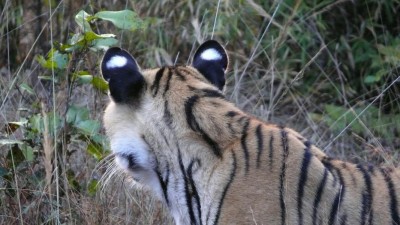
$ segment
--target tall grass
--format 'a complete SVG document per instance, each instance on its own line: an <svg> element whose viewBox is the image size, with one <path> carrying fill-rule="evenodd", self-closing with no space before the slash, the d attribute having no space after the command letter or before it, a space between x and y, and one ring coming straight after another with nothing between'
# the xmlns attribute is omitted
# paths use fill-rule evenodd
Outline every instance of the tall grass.
<svg viewBox="0 0 400 225"><path fill-rule="evenodd" d="M99 157L88 137L77 134L72 126L58 127L58 120L54 115L61 115L60 120L65 122L67 110L72 106L89 109L88 120L100 121L108 97L88 85L69 84L68 80L75 71L86 71L99 77L98 63L103 53L74 52L65 70L55 71L43 69L35 59L37 55L46 55L51 48L72 38L73 33L79 32L73 17L82 9L91 13L106 9L111 10L132 9L150 24L146 29L133 32L120 31L106 22L99 21L92 26L99 33L115 33L122 46L132 52L142 68L188 63L199 43L212 37L225 45L230 57L226 96L241 108L265 120L295 128L327 152L340 158L363 163L369 162L386 166L397 166L399 161L400 138L399 39L400 24L397 14L400 10L400 0L327 1L267 1L257 0L235 1L128 1L115 3L111 1L36 1L28 2L6 0L0 3L0 137L0 224L167 224L172 222L163 208L143 190L132 188L129 179L113 167L112 155ZM35 121L44 121L44 132L37 132Z"/></svg>

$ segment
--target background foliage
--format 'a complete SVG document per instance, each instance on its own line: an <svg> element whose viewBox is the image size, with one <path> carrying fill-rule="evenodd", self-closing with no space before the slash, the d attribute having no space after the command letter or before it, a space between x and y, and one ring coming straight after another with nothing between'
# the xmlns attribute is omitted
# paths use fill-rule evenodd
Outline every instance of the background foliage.
<svg viewBox="0 0 400 225"><path fill-rule="evenodd" d="M254 0L226 1L176 1L168 0L154 1L102 1L40 0L36 1L6 0L0 3L0 224L166 224L170 221L162 208L143 191L133 191L127 177L112 168L113 163L101 123L101 115L107 100L107 85L100 77L98 65L105 47L112 45L122 46L132 52L142 68L188 63L193 52L200 43L213 37L225 45L231 59L226 95L241 108L263 119L295 128L327 152L340 158L363 163L370 162L386 166L398 166L400 144L400 88L399 84L400 40L399 0L328 1L298 0L274 1Z"/></svg>

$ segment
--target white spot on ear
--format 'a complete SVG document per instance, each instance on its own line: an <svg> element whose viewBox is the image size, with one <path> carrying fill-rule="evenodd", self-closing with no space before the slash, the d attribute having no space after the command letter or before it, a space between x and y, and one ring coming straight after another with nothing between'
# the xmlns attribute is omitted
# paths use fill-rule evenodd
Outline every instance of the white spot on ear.
<svg viewBox="0 0 400 225"><path fill-rule="evenodd" d="M202 58L200 59L207 60L218 60L222 59L222 55L216 50L211 48L209 49L208 49L202 52L200 56Z"/></svg>
<svg viewBox="0 0 400 225"><path fill-rule="evenodd" d="M119 55L111 57L111 59L106 63L106 67L109 69L117 67L122 67L126 65L127 63L127 58L123 56L117 56Z"/></svg>

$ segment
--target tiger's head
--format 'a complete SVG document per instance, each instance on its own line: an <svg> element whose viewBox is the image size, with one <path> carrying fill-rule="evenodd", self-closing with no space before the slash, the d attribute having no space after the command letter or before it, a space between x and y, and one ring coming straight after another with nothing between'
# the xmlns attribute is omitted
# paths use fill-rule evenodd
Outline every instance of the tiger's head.
<svg viewBox="0 0 400 225"><path fill-rule="evenodd" d="M183 168L190 168L191 172L199 171L200 167L212 168L212 163L223 156L223 140L229 139L235 127L228 127L227 114L236 112L225 112L215 113L232 104L225 100L222 92L225 82L225 74L228 64L228 57L223 47L217 41L209 40L202 44L197 50L190 65L164 67L152 69L141 69L133 57L126 51L115 47L110 49L106 52L101 64L101 71L104 78L109 84L110 96L111 100L104 114L104 125L111 144L111 148L116 158L117 164L124 169L138 182L151 187L159 197L167 202L171 200L172 193L168 194L169 190L166 186L173 180L180 180L177 176ZM174 182L175 189L182 189L180 182ZM201 165L200 158L208 162L209 166Z"/></svg>

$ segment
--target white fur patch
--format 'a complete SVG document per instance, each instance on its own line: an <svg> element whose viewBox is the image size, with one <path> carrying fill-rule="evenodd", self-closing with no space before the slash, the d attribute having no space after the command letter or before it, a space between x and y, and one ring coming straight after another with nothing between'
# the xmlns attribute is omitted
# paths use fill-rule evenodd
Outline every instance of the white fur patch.
<svg viewBox="0 0 400 225"><path fill-rule="evenodd" d="M218 60L222 59L222 55L216 50L211 48L212 49L208 49L202 52L200 56L203 60Z"/></svg>
<svg viewBox="0 0 400 225"><path fill-rule="evenodd" d="M139 136L133 132L132 133L128 132L121 132L111 138L111 148L113 152L117 155L121 154L122 155L127 155L134 154L135 159L137 160L136 162L140 167L145 168L152 168L150 157L147 146ZM129 164L128 160L122 157L117 156L116 159L117 164L122 168L127 169Z"/></svg>
<svg viewBox="0 0 400 225"><path fill-rule="evenodd" d="M115 161L116 159L116 163L119 164L117 165L123 169L128 170L129 168L129 163L128 159L124 158L125 157L116 156Z"/></svg>
<svg viewBox="0 0 400 225"><path fill-rule="evenodd" d="M117 56L110 57L112 58L106 63L106 67L109 69L117 67L122 67L126 65L128 60L127 59L126 57L117 55Z"/></svg>

